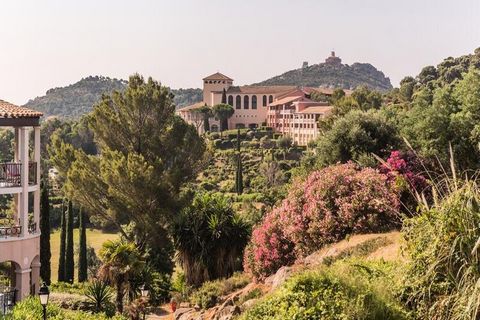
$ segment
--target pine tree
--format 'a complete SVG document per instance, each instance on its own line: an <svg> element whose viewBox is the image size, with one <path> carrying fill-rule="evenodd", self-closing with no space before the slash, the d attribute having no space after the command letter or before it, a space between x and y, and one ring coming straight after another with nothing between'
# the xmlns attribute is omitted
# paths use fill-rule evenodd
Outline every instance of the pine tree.
<svg viewBox="0 0 480 320"><path fill-rule="evenodd" d="M239 195L243 193L243 178L241 154L240 142L241 144L240 137L240 129L238 129L237 134L237 159L236 180L236 191Z"/></svg>
<svg viewBox="0 0 480 320"><path fill-rule="evenodd" d="M79 235L80 233L79 242L79 246L78 269L78 282L82 282L86 281L88 276L87 255L86 231L86 215L84 211L80 207L79 214Z"/></svg>
<svg viewBox="0 0 480 320"><path fill-rule="evenodd" d="M73 216L74 218L73 209L73 205L71 201L69 201L68 206L66 224L66 239L65 262L65 281L69 283L73 283L74 277L74 250L73 227Z"/></svg>
<svg viewBox="0 0 480 320"><path fill-rule="evenodd" d="M65 262L66 232L66 215L64 202L63 200L62 205L61 225L60 242L59 265L58 272L58 281L60 282L64 282L65 280Z"/></svg>
<svg viewBox="0 0 480 320"><path fill-rule="evenodd" d="M40 228L41 232L40 241L40 260L41 264L40 271L40 275L42 279L47 285L51 285L51 261L50 238L50 223L49 204L48 183L47 179L42 180L41 188L40 211Z"/></svg>

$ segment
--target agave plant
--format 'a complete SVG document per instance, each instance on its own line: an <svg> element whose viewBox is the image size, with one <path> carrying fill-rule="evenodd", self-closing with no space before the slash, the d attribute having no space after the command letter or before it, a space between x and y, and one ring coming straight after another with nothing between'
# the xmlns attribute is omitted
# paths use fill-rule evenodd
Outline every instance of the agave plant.
<svg viewBox="0 0 480 320"><path fill-rule="evenodd" d="M95 311L96 312L100 312L104 311L107 304L110 303L113 295L110 286L106 282L98 280L94 280L93 282L89 283L85 290L85 295Z"/></svg>

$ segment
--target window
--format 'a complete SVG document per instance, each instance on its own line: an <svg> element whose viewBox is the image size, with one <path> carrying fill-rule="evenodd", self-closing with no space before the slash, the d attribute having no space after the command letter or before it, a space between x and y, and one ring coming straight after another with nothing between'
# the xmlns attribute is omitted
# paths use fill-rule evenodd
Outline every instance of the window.
<svg viewBox="0 0 480 320"><path fill-rule="evenodd" d="M265 95L263 95L263 96L262 100L263 98L262 105L263 107L267 106L267 96Z"/></svg>
<svg viewBox="0 0 480 320"><path fill-rule="evenodd" d="M236 97L236 105L235 103L236 109L241 109L241 97L242 96L238 95Z"/></svg>
<svg viewBox="0 0 480 320"><path fill-rule="evenodd" d="M228 97L228 104L231 106L233 106L233 97L234 96L230 95Z"/></svg>
<svg viewBox="0 0 480 320"><path fill-rule="evenodd" d="M249 96L247 95L245 96L244 97L244 109L249 109Z"/></svg>
<svg viewBox="0 0 480 320"><path fill-rule="evenodd" d="M214 123L211 127L211 131L214 132L218 132L218 126L215 124Z"/></svg>
<svg viewBox="0 0 480 320"><path fill-rule="evenodd" d="M252 109L257 109L257 97L258 96L254 95L252 97Z"/></svg>
<svg viewBox="0 0 480 320"><path fill-rule="evenodd" d="M273 102L273 95L270 95L269 98L269 104Z"/></svg>
<svg viewBox="0 0 480 320"><path fill-rule="evenodd" d="M235 127L237 128L235 129L244 129L245 128L245 124L241 123L237 123Z"/></svg>

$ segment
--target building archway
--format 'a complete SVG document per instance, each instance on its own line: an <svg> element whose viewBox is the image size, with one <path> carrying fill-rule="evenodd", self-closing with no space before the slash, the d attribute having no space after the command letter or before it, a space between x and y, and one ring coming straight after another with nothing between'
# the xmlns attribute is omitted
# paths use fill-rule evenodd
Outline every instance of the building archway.
<svg viewBox="0 0 480 320"><path fill-rule="evenodd" d="M244 109L249 109L249 96L247 95L245 96L244 97Z"/></svg>
<svg viewBox="0 0 480 320"><path fill-rule="evenodd" d="M231 106L235 105L233 103L233 97L234 96L230 95L228 97L228 104Z"/></svg>
<svg viewBox="0 0 480 320"><path fill-rule="evenodd" d="M252 109L257 109L257 97L258 96L254 95L252 97Z"/></svg>
<svg viewBox="0 0 480 320"><path fill-rule="evenodd" d="M241 97L242 96L238 95L237 94L236 99L235 105L236 109L241 109Z"/></svg>

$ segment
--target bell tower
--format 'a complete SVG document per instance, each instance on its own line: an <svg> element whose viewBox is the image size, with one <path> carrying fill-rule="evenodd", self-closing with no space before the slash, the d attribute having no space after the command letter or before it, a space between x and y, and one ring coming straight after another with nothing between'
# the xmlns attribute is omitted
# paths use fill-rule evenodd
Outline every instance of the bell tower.
<svg viewBox="0 0 480 320"><path fill-rule="evenodd" d="M207 104L208 106L212 106L214 101L213 96L216 93L222 93L224 89L227 90L233 83L233 79L218 72L207 77L203 78L203 102Z"/></svg>

